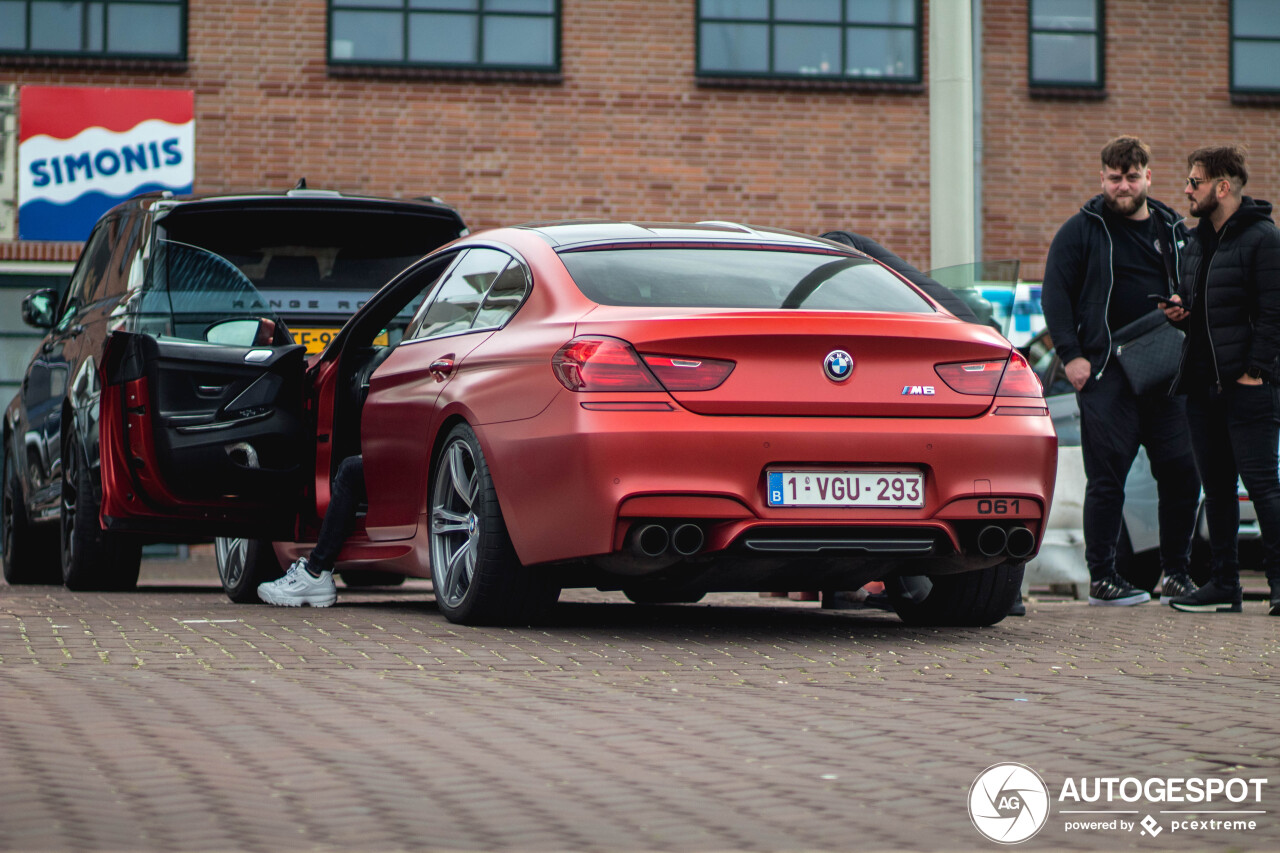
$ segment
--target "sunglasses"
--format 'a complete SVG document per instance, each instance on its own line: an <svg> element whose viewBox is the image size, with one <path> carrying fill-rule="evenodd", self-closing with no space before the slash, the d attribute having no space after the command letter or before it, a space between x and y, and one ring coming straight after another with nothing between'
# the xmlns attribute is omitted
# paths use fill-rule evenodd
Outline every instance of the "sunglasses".
<svg viewBox="0 0 1280 853"><path fill-rule="evenodd" d="M1219 181L1224 179L1212 178L1201 178L1189 177L1186 179L1186 183L1194 191L1198 190L1201 185L1207 183L1211 183Z"/></svg>

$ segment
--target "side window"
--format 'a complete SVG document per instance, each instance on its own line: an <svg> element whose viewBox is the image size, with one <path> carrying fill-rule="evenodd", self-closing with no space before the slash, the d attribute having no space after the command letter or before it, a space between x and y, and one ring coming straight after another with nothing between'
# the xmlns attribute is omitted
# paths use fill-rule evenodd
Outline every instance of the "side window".
<svg viewBox="0 0 1280 853"><path fill-rule="evenodd" d="M495 280L485 298L472 328L498 328L505 324L520 306L529 290L529 274L527 268L517 260L512 259Z"/></svg>
<svg viewBox="0 0 1280 853"><path fill-rule="evenodd" d="M147 217L140 210L135 210L119 220L113 241L114 249L105 274L100 278L89 298L89 302L96 302L105 298L121 296L126 292L130 276L130 265L138 256L140 228Z"/></svg>
<svg viewBox="0 0 1280 853"><path fill-rule="evenodd" d="M92 233L71 278L62 306L62 310L58 322L60 326L68 322L78 310L89 303L108 267L113 247L112 235L117 231L119 222L118 217L99 223Z"/></svg>
<svg viewBox="0 0 1280 853"><path fill-rule="evenodd" d="M512 259L509 255L493 249L478 248L467 251L446 275L418 318L411 325L405 340L435 337L467 331L472 327L487 292Z"/></svg>

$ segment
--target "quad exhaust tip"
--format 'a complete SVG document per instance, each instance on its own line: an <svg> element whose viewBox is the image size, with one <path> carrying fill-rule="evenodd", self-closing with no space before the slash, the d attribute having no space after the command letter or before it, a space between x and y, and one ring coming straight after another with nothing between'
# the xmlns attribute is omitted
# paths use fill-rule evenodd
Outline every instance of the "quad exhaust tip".
<svg viewBox="0 0 1280 853"><path fill-rule="evenodd" d="M1019 559L1029 556L1035 548L1035 534L1025 526L1019 525L1006 529L997 525L987 525L977 534L977 548L982 555L990 557L1004 555Z"/></svg>
<svg viewBox="0 0 1280 853"><path fill-rule="evenodd" d="M664 524L652 522L635 525L629 534L629 548L643 557L654 558L670 553L682 557L692 556L701 551L705 543L705 533L698 524L688 522Z"/></svg>

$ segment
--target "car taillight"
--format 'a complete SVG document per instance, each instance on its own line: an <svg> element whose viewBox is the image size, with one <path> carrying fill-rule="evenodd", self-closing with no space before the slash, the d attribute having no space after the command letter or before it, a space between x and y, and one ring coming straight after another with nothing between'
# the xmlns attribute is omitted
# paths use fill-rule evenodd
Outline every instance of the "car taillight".
<svg viewBox="0 0 1280 853"><path fill-rule="evenodd" d="M958 393L972 395L1011 397L1043 397L1040 381L1022 355L1014 350L1008 360L941 364L935 366L936 373L950 388Z"/></svg>
<svg viewBox="0 0 1280 853"><path fill-rule="evenodd" d="M623 340L600 336L586 336L573 339L558 350L552 360L553 370L558 380L569 390L579 392L643 392L664 390L630 345Z"/></svg>
<svg viewBox="0 0 1280 853"><path fill-rule="evenodd" d="M640 355L624 340L602 336L581 336L569 341L553 356L552 365L557 379L570 391L589 392L697 391L711 390L722 384L735 367L735 362L724 360L651 354Z"/></svg>
<svg viewBox="0 0 1280 853"><path fill-rule="evenodd" d="M642 358L661 384L669 391L702 391L711 390L721 385L734 369L735 363L731 361L714 359L677 357L661 355L643 354Z"/></svg>
<svg viewBox="0 0 1280 853"><path fill-rule="evenodd" d="M1006 361L987 361L985 362L953 363L935 365L935 371L939 376L952 390L962 394L993 396L998 388Z"/></svg>
<svg viewBox="0 0 1280 853"><path fill-rule="evenodd" d="M1006 397L1030 397L1039 398L1043 396L1043 390L1040 380L1021 353L1015 350L1011 354L1008 364L995 396Z"/></svg>

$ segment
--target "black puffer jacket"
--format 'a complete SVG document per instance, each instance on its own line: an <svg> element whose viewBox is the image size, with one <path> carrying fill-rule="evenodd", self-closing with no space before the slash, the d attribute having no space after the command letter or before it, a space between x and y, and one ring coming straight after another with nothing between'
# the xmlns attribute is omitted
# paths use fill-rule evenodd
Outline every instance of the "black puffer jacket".
<svg viewBox="0 0 1280 853"><path fill-rule="evenodd" d="M1111 333L1107 321L1114 281L1112 261L1112 238L1103 215L1105 198L1101 193L1091 199L1059 229L1050 247L1041 294L1042 310L1056 350L1064 364L1080 356L1089 359L1095 377L1101 376L1107 367L1112 349ZM1189 240L1189 232L1179 215L1165 204L1149 198L1147 206L1161 228L1161 242L1170 293L1174 292L1180 277L1179 250Z"/></svg>
<svg viewBox="0 0 1280 853"><path fill-rule="evenodd" d="M1212 237L1212 225L1207 217L1201 219L1184 254L1183 273L1179 296L1193 314L1178 324L1185 329L1192 322L1206 321L1218 385L1231 383L1255 366L1268 381L1280 385L1280 230L1271 218L1272 204L1245 196L1239 209L1227 220L1219 234L1219 245L1209 262L1205 290L1205 311L1195 310L1195 284L1203 256L1201 240ZM1186 360L1191 335L1184 347L1177 390L1185 391Z"/></svg>

